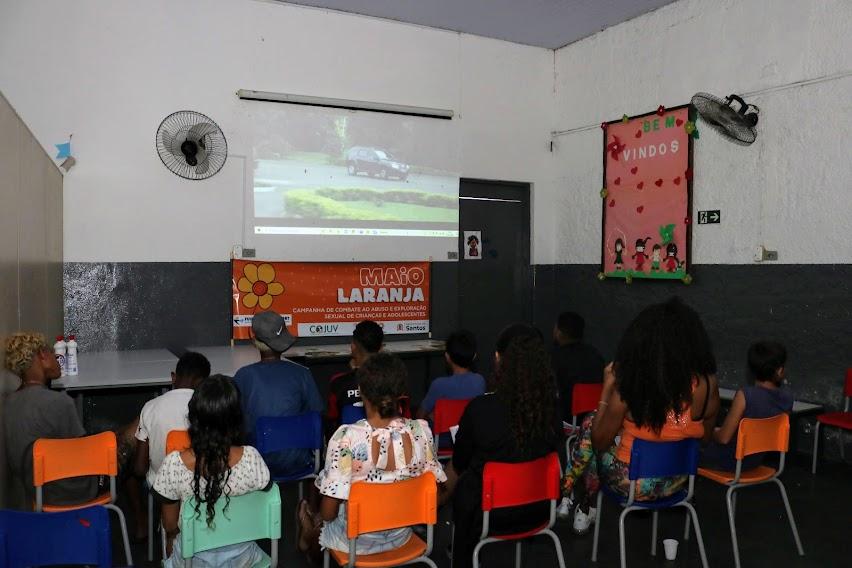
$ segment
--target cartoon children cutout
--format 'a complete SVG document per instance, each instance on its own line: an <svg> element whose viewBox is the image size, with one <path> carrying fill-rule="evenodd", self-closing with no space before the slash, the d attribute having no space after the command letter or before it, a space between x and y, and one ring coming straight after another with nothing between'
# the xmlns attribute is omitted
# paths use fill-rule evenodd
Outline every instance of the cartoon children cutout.
<svg viewBox="0 0 852 568"><path fill-rule="evenodd" d="M650 237L643 239L637 239L635 243L635 252L631 258L635 260L635 272L644 272L644 263L649 258L645 251L646 244Z"/></svg>
<svg viewBox="0 0 852 568"><path fill-rule="evenodd" d="M614 266L616 271L621 271L623 268L623 257L624 243L621 238L617 238L614 244L614 249L615 255Z"/></svg>
<svg viewBox="0 0 852 568"><path fill-rule="evenodd" d="M661 244L654 244L652 248L651 261L651 272L660 272L661 258Z"/></svg>
<svg viewBox="0 0 852 568"><path fill-rule="evenodd" d="M478 247L479 247L479 238L475 235L470 235L467 240L467 244L469 248L468 255L470 257L479 257L480 255Z"/></svg>
<svg viewBox="0 0 852 568"><path fill-rule="evenodd" d="M664 262L665 267L667 272L671 273L676 271L680 267L680 262L677 256L678 251L677 246L675 243L672 242L667 245L666 250L666 258Z"/></svg>

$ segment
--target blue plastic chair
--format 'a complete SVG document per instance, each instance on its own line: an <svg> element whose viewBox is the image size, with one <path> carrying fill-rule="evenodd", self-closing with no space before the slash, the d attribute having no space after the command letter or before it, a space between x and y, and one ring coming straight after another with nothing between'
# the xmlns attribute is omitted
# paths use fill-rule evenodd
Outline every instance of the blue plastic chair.
<svg viewBox="0 0 852 568"><path fill-rule="evenodd" d="M366 419L366 414L363 406L347 405L343 407L341 415L341 424L352 424L358 422L359 420Z"/></svg>
<svg viewBox="0 0 852 568"><path fill-rule="evenodd" d="M112 567L112 561L109 513L102 505L65 512L38 513L4 510L0 511L0 566L7 568L21 568L57 565L96 565L103 568Z"/></svg>
<svg viewBox="0 0 852 568"><path fill-rule="evenodd" d="M277 483L296 481L315 478L320 471L320 455L323 445L322 416L317 412L310 412L294 416L262 417L257 419L255 431L255 440L256 448L263 456L284 450L293 449L309 449L314 451L314 463L303 470L271 478ZM303 499L303 490L301 482L299 488L299 499Z"/></svg>
<svg viewBox="0 0 852 568"><path fill-rule="evenodd" d="M626 555L625 518L630 512L638 510L652 510L652 532L651 555L656 556L658 516L659 510L676 507L685 507L688 512L684 539L689 540L690 516L694 523L703 567L708 568L708 564L702 535L697 514L690 501L694 492L694 483L698 465L699 453L699 439L690 438L674 442L652 442L635 438L633 442L628 476L631 483L628 497L626 497L607 488L606 483L602 482L597 501L597 517L594 534L592 562L597 562L597 556L602 509L602 498L604 493L624 508L619 518L619 531L621 568L627 568ZM636 481L640 479L683 476L688 475L688 487L668 497L650 501L639 501L635 500Z"/></svg>

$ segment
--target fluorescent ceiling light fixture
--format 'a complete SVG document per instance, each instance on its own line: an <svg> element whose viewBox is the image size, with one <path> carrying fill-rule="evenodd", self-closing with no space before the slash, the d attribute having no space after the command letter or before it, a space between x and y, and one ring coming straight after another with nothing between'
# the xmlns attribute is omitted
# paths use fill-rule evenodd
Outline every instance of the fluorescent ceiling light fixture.
<svg viewBox="0 0 852 568"><path fill-rule="evenodd" d="M443 119L450 120L455 115L453 110L375 102L312 96L240 89L237 93L239 99L293 104L378 112L403 115Z"/></svg>

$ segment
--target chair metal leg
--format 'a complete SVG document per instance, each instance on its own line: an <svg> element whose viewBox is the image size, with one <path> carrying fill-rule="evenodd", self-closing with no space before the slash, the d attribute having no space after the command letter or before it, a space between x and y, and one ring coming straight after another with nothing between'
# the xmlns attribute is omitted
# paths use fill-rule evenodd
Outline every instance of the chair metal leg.
<svg viewBox="0 0 852 568"><path fill-rule="evenodd" d="M619 518L619 536L620 558L620 564L621 568L627 568L626 548L625 519L627 515L632 510L629 508L625 508L622 512Z"/></svg>
<svg viewBox="0 0 852 568"><path fill-rule="evenodd" d="M789 522L795 541L799 555L804 557L804 552L790 505L784 485L777 477L774 481L779 487L786 510Z"/></svg>
<svg viewBox="0 0 852 568"><path fill-rule="evenodd" d="M270 568L276 568L278 563L278 558L279 554L278 547L279 542L278 539L271 539L270 558Z"/></svg>
<svg viewBox="0 0 852 568"><path fill-rule="evenodd" d="M565 568L565 564L563 552L561 542L558 537L555 533L548 529L549 530L542 531L542 534L547 534L553 541L555 546L558 562L559 568Z"/></svg>
<svg viewBox="0 0 852 568"><path fill-rule="evenodd" d="M732 508L733 514L735 517L736 513L737 497L736 493L735 492L733 495L732 493Z"/></svg>
<svg viewBox="0 0 852 568"><path fill-rule="evenodd" d="M684 537L684 541L688 541L690 536L691 520L691 515L687 514L686 517L685 524Z"/></svg>
<svg viewBox="0 0 852 568"><path fill-rule="evenodd" d="M147 502L148 520L148 531L147 554L148 562L153 562L154 550L154 522L153 518L154 514L154 502L152 489L149 489Z"/></svg>
<svg viewBox="0 0 852 568"><path fill-rule="evenodd" d="M426 564L432 568L438 568L435 562L429 558L425 556L418 558L418 561L423 563Z"/></svg>
<svg viewBox="0 0 852 568"><path fill-rule="evenodd" d="M593 548L591 561L594 563L597 562L597 558L599 538L599 533L602 515L602 493L599 491L597 499L597 513L595 521L594 535L593 540Z"/></svg>
<svg viewBox="0 0 852 568"><path fill-rule="evenodd" d="M820 427L821 423L817 421L815 426L814 433L814 439L812 455L812 474L816 474L817 462L818 448Z"/></svg>
<svg viewBox="0 0 852 568"><path fill-rule="evenodd" d="M323 568L330 568L330 554L328 550L324 550L323 561Z"/></svg>
<svg viewBox="0 0 852 568"><path fill-rule="evenodd" d="M115 512L119 519L125 552L126 561L128 566L133 566L132 554L131 552L127 527L124 515L120 508L119 508L113 504L105 504L104 507Z"/></svg>
<svg viewBox="0 0 852 568"><path fill-rule="evenodd" d="M695 531L698 543L700 556L701 558L703 568L708 568L708 563L702 534L697 513L692 504L686 502L682 504L687 510L687 518L694 518Z"/></svg>
<svg viewBox="0 0 852 568"><path fill-rule="evenodd" d="M522 541L517 541L515 545L515 568L521 568L522 548Z"/></svg>
<svg viewBox="0 0 852 568"><path fill-rule="evenodd" d="M726 500L729 523L735 563L735 568L741 568L738 550L738 545L735 526L734 509L733 511L732 495L736 487L730 486L726 493Z"/></svg>
<svg viewBox="0 0 852 568"><path fill-rule="evenodd" d="M481 541L477 543L477 544L473 552L473 568L480 568L479 559L479 553L481 549L486 543L486 541Z"/></svg>
<svg viewBox="0 0 852 568"><path fill-rule="evenodd" d="M651 556L656 556L657 539L658 529L658 519L659 511L654 509L652 516L652 525L651 548Z"/></svg>

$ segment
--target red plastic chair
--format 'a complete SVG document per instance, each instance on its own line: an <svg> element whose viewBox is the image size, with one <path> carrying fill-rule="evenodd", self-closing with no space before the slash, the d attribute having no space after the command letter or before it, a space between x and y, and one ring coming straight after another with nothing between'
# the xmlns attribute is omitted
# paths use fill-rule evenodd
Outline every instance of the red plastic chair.
<svg viewBox="0 0 852 568"><path fill-rule="evenodd" d="M536 535L547 535L553 540L560 568L566 568L560 541L556 534L551 530L555 523L556 502L561 497L560 484L560 467L558 455L555 452L536 460L520 463L487 462L483 472L483 491L482 495L483 527L479 542L473 552L473 568L479 568L479 553L482 547L490 543L510 540L516 542L516 568L521 568L521 541ZM550 501L550 510L549 519L537 527L521 533L489 536L489 519L491 510L499 508L512 507L535 503L541 501Z"/></svg>
<svg viewBox="0 0 852 568"><path fill-rule="evenodd" d="M836 427L848 431L852 430L852 411L850 411L850 399L852 399L852 368L848 368L846 372L844 391L845 402L844 407L842 412L835 412L818 415L814 435L814 440L812 462L812 474L816 474L819 436L821 425ZM841 442L841 454L844 458L843 453L844 444Z"/></svg>
<svg viewBox="0 0 852 568"><path fill-rule="evenodd" d="M451 427L458 425L465 410L471 399L461 399L457 400L445 399L438 399L435 404L434 411L433 432L434 438L433 442L439 459L450 459L453 454L452 448L439 449L439 435L445 433L449 433Z"/></svg>
<svg viewBox="0 0 852 568"><path fill-rule="evenodd" d="M569 463L570 461L570 445L573 439L577 437L579 429L578 421L580 416L597 410L598 404L601 398L603 384L599 383L578 383L573 386L571 403L572 425L564 425L564 431L568 436L566 443L566 455Z"/></svg>

